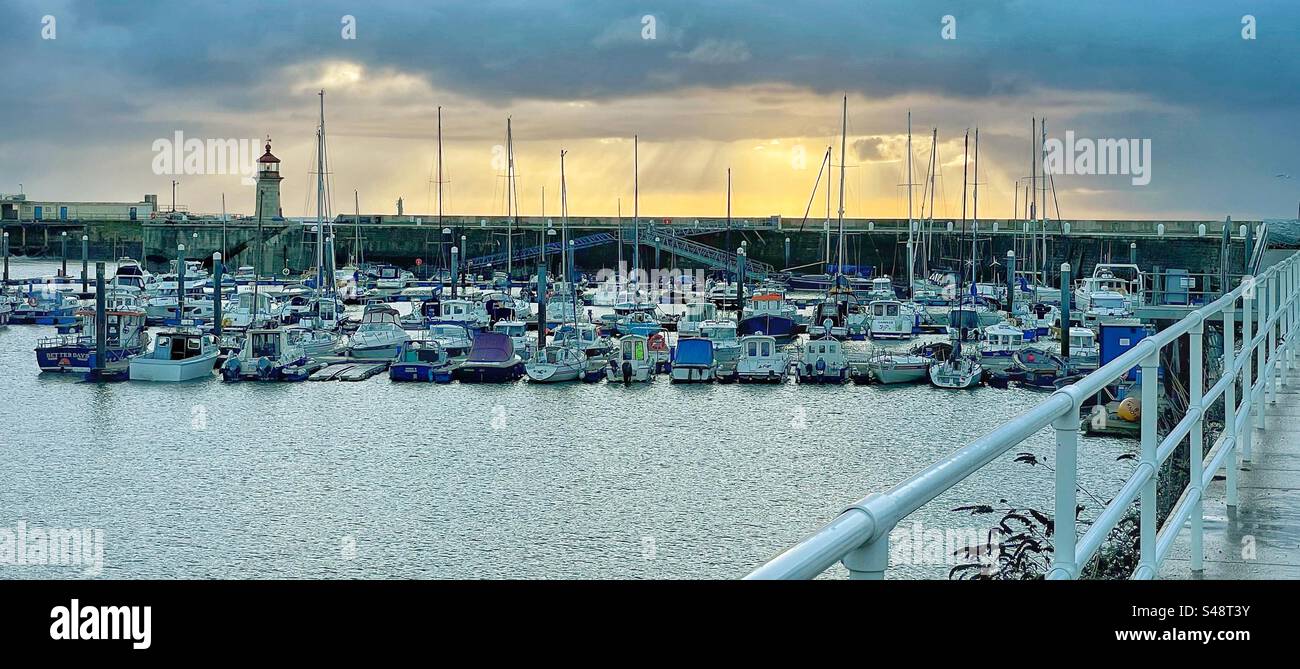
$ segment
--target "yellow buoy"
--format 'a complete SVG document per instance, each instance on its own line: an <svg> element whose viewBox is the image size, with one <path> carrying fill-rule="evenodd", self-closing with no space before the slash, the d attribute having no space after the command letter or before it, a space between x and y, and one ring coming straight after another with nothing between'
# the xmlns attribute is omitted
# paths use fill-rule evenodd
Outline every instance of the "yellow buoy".
<svg viewBox="0 0 1300 669"><path fill-rule="evenodd" d="M1129 397L1120 402L1117 413L1119 418L1131 422L1136 422L1140 420L1141 412L1141 403L1136 397Z"/></svg>

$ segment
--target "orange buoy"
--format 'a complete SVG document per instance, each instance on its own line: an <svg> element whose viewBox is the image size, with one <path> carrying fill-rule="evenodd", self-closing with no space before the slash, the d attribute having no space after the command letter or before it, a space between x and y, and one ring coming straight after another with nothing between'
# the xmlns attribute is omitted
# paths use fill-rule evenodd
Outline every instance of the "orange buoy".
<svg viewBox="0 0 1300 669"><path fill-rule="evenodd" d="M1141 403L1136 397L1126 397L1119 405L1117 413L1119 418L1131 422L1136 422L1140 420L1141 414Z"/></svg>

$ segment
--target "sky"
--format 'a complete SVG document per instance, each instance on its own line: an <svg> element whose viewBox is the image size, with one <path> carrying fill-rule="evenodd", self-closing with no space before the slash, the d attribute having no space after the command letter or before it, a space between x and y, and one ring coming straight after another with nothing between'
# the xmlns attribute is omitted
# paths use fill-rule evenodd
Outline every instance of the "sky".
<svg viewBox="0 0 1300 669"><path fill-rule="evenodd" d="M733 216L826 217L828 176L833 210L838 208L841 166L847 217L907 217L908 112L912 123L913 212L947 218L961 217L963 168L968 172L968 213L988 217L1019 216L1032 163L1031 120L1046 118L1048 139L1149 140L1148 184L1122 174L1053 174L1048 215L1065 218L1248 219L1295 216L1300 198L1300 3L1288 0L1034 2L1026 0L899 0L809 1L649 0L387 1L55 2L8 0L0 4L0 68L7 96L0 108L0 194L22 192L35 199L134 201L154 192L166 208L176 178L178 205L211 212L252 213L253 191L237 173L171 174L158 166L159 144L176 138L271 140L282 165L284 215L315 214L315 152L320 90L324 90L332 213L352 212L355 196L365 213L394 213L401 197L407 213L436 213L437 108L442 107L444 213L488 216L506 215L506 118L511 119L520 215L560 216L561 150L570 215L632 215L636 172L642 216L713 216L727 213L727 169L731 169ZM841 97L847 96L847 140L841 165ZM830 174L818 175L828 146L833 156ZM933 193L929 190L931 153L937 154Z"/></svg>

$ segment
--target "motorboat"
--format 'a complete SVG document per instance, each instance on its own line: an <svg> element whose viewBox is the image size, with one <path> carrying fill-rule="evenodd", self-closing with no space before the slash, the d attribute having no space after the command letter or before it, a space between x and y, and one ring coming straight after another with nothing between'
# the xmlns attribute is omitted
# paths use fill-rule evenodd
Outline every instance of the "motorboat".
<svg viewBox="0 0 1300 669"><path fill-rule="evenodd" d="M492 327L492 331L504 334L511 338L515 348L515 351L521 353L521 357L528 358L523 353L529 349L529 340L526 322L520 320L499 320Z"/></svg>
<svg viewBox="0 0 1300 669"><path fill-rule="evenodd" d="M678 336L695 336L699 335L700 324L706 321L715 320L717 313L717 306L711 302L693 302L685 305L683 314L677 323Z"/></svg>
<svg viewBox="0 0 1300 669"><path fill-rule="evenodd" d="M276 299L264 291L252 292L239 292L223 312L222 325L223 329L233 329L266 328L274 319L279 307Z"/></svg>
<svg viewBox="0 0 1300 669"><path fill-rule="evenodd" d="M727 320L712 320L701 323L698 336L711 342L714 350L714 357L720 372L730 373L735 367L741 353L741 348L737 334L737 327L734 321Z"/></svg>
<svg viewBox="0 0 1300 669"><path fill-rule="evenodd" d="M647 337L640 335L626 335L619 338L617 354L611 358L606 369L606 379L612 382L645 382L653 380L656 372L656 366L650 354Z"/></svg>
<svg viewBox="0 0 1300 669"><path fill-rule="evenodd" d="M248 379L267 381L304 379L305 375L298 372L307 370L309 358L300 346L292 343L288 329L280 328L253 328L246 332L240 351L226 360L221 367L221 373L224 380L230 382Z"/></svg>
<svg viewBox="0 0 1300 669"><path fill-rule="evenodd" d="M462 326L472 333L487 329L492 321L484 303L469 299L459 298L455 299L445 299L440 302L440 315L430 324L450 324Z"/></svg>
<svg viewBox="0 0 1300 669"><path fill-rule="evenodd" d="M401 346L395 360L389 368L389 376L391 381L449 383L453 378L452 371L455 364L444 349L434 340L416 340L405 341Z"/></svg>
<svg viewBox="0 0 1300 669"><path fill-rule="evenodd" d="M902 384L923 381L927 376L932 359L918 354L884 351L871 356L867 362L867 367L873 380L883 384Z"/></svg>
<svg viewBox="0 0 1300 669"><path fill-rule="evenodd" d="M450 359L460 359L467 356L472 346L472 335L465 327L453 324L436 324L429 327L427 338L437 343L447 354Z"/></svg>
<svg viewBox="0 0 1300 669"><path fill-rule="evenodd" d="M703 383L712 382L717 376L718 363L715 358L714 343L707 339L694 337L678 339L670 375L671 383Z"/></svg>
<svg viewBox="0 0 1300 669"><path fill-rule="evenodd" d="M402 344L410 340L410 336L401 326L399 313L392 307L385 304L370 305L364 311L361 323L355 333L350 338L348 349L352 357L360 359L391 359L395 358Z"/></svg>
<svg viewBox="0 0 1300 669"><path fill-rule="evenodd" d="M620 334L648 336L662 331L662 325L658 318L652 313L645 311L638 310L624 316L617 321L616 328Z"/></svg>
<svg viewBox="0 0 1300 669"><path fill-rule="evenodd" d="M463 383L493 383L512 382L518 380L524 373L524 364L514 350L513 342L509 336L498 332L484 331L475 335L471 349L465 361L453 368L453 377Z"/></svg>
<svg viewBox="0 0 1300 669"><path fill-rule="evenodd" d="M897 296L892 284L892 278L887 275L872 278L869 283L869 287L864 291L859 291L859 296L868 302L878 300L895 300Z"/></svg>
<svg viewBox="0 0 1300 669"><path fill-rule="evenodd" d="M348 347L345 338L338 333L327 330L319 330L306 327L296 326L286 328L289 333L290 341L301 348L309 357L341 355Z"/></svg>
<svg viewBox="0 0 1300 669"><path fill-rule="evenodd" d="M153 345L149 351L130 358L128 372L130 381L178 382L198 379L211 379L220 351L214 335L202 333L196 329L178 329L160 332L153 338Z"/></svg>
<svg viewBox="0 0 1300 669"><path fill-rule="evenodd" d="M847 381L849 372L849 363L840 341L832 336L825 336L821 338L809 341L803 348L799 363L796 367L797 380L801 383L822 384L838 384Z"/></svg>
<svg viewBox="0 0 1300 669"><path fill-rule="evenodd" d="M1079 319L1086 327L1132 317L1136 309L1142 305L1142 296L1145 288L1143 275L1137 265L1101 263L1095 266L1092 276L1083 278L1073 292L1073 300L1078 309Z"/></svg>
<svg viewBox="0 0 1300 669"><path fill-rule="evenodd" d="M27 292L14 295L15 300L9 321L16 324L57 325L70 325L76 322L77 317L76 312L81 302L74 296L54 290L43 289L34 291L29 288Z"/></svg>
<svg viewBox="0 0 1300 669"><path fill-rule="evenodd" d="M995 368L1000 367L1005 367L1011 364L1013 355L1019 350L1032 341L1022 329L1004 323L988 326L982 330L981 339L976 348L981 362L987 367Z"/></svg>
<svg viewBox="0 0 1300 669"><path fill-rule="evenodd" d="M869 337L873 339L904 339L913 337L916 323L916 314L914 310L896 299L876 299L868 304L867 328Z"/></svg>
<svg viewBox="0 0 1300 669"><path fill-rule="evenodd" d="M777 340L774 336L763 334L750 334L739 338L741 354L736 366L737 379L743 383L782 383L787 375L788 358L780 348Z"/></svg>

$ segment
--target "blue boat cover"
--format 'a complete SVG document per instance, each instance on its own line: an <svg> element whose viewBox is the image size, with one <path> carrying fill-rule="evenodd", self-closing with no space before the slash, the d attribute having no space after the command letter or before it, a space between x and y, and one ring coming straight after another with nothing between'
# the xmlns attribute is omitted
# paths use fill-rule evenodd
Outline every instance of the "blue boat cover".
<svg viewBox="0 0 1300 669"><path fill-rule="evenodd" d="M509 336L502 333L486 331L475 335L468 358L468 362L504 362L510 360L514 353L513 341Z"/></svg>
<svg viewBox="0 0 1300 669"><path fill-rule="evenodd" d="M703 366L711 365L714 359L712 342L708 339L696 338L680 339L677 344L675 360L674 364L680 365Z"/></svg>

